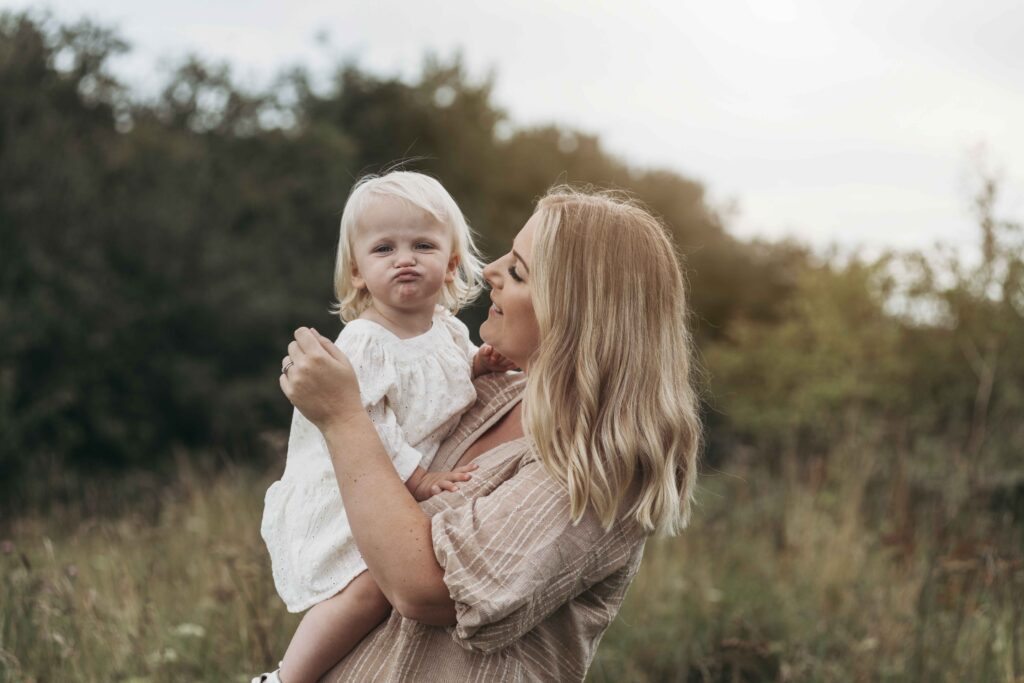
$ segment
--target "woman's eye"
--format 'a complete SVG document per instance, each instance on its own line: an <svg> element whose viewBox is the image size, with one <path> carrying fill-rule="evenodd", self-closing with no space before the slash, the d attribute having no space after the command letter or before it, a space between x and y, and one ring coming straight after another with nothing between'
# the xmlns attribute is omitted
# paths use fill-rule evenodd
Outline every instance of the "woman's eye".
<svg viewBox="0 0 1024 683"><path fill-rule="evenodd" d="M515 265L513 265L508 268L508 273L513 279L518 282L523 282L523 279L519 276Z"/></svg>

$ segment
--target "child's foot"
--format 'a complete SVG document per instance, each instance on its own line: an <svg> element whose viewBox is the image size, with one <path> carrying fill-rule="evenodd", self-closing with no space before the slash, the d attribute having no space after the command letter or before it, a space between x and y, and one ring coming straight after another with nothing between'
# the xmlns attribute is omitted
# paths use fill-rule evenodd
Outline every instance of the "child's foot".
<svg viewBox="0 0 1024 683"><path fill-rule="evenodd" d="M252 679L251 683L282 683L279 674L280 669L276 670L268 673L264 673Z"/></svg>

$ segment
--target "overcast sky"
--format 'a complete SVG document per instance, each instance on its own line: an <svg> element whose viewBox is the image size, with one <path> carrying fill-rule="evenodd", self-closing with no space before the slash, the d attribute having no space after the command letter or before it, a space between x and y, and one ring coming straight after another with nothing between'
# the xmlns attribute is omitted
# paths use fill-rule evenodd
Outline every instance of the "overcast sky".
<svg viewBox="0 0 1024 683"><path fill-rule="evenodd" d="M854 2L807 0L608 2L597 0L490 2L451 0L439 3L377 0L263 2L232 0L141 3L136 0L53 0L47 5L61 22L88 16L118 28L133 45L132 55L116 63L116 72L141 91L161 83L173 61L190 51L210 59L229 61L243 84L263 85L282 67L299 63L324 72L343 56L378 74L416 77L427 50L448 57L460 49L472 75L497 74L495 100L518 126L553 121L599 135L607 149L635 165L667 167L706 183L713 203L739 206L729 228L740 237L794 235L817 245L926 246L938 240L959 244L973 242L974 230L967 208L970 150L985 144L989 163L1006 173L1004 209L1010 218L1024 219L1024 3L1019 0L922 0ZM17 0L0 0L0 9L22 9L41 5Z"/></svg>

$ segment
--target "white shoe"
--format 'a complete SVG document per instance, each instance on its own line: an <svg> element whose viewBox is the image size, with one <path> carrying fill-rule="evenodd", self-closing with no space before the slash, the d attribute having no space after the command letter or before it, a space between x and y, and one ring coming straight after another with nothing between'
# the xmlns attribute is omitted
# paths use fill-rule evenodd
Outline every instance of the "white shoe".
<svg viewBox="0 0 1024 683"><path fill-rule="evenodd" d="M282 683L279 674L280 669L268 673L264 673L252 679L251 683Z"/></svg>

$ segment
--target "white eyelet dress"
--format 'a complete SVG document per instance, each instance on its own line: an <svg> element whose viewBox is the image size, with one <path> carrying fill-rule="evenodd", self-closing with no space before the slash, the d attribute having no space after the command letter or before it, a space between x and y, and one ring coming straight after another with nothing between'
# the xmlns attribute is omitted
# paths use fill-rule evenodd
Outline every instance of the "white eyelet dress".
<svg viewBox="0 0 1024 683"><path fill-rule="evenodd" d="M407 480L417 466L428 468L440 444L476 399L470 367L476 350L463 323L439 306L430 331L404 341L374 322L358 319L348 323L335 342L351 361L359 382L362 401L402 481ZM293 415L284 475L266 493L261 533L269 551L276 588L290 612L301 612L339 592L366 567L357 549L344 510L327 446L319 430L296 409Z"/></svg>

